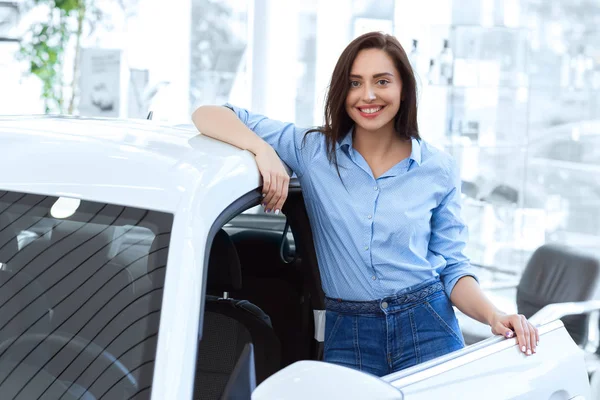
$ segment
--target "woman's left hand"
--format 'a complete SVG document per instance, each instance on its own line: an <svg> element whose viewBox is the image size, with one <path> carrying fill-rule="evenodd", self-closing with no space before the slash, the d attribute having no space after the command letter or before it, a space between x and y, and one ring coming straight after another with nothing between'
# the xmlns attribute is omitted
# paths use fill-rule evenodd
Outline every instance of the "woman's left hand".
<svg viewBox="0 0 600 400"><path fill-rule="evenodd" d="M519 347L524 354L531 355L536 353L536 348L539 343L539 333L537 328L529 322L525 316L520 314L504 315L506 314L496 313L490 324L492 331L495 335L501 335L507 338L512 338L516 334Z"/></svg>

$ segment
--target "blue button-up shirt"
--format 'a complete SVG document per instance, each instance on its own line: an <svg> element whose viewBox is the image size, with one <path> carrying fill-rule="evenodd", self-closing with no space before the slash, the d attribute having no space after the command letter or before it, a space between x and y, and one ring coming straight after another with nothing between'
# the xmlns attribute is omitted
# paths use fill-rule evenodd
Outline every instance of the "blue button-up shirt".
<svg viewBox="0 0 600 400"><path fill-rule="evenodd" d="M451 156L428 145L425 141L412 139L412 154L376 179L365 159L352 147L352 131L336 147L340 175L328 160L324 134L310 133L305 137L306 130L292 124L273 120L227 104L244 124L273 147L281 159L296 173L301 185L314 238L324 292L328 297L359 301L382 299L428 280L440 278L449 297L456 282L465 275L474 275L468 259L463 252L467 238L467 229L460 217L460 180L458 167Z"/></svg>

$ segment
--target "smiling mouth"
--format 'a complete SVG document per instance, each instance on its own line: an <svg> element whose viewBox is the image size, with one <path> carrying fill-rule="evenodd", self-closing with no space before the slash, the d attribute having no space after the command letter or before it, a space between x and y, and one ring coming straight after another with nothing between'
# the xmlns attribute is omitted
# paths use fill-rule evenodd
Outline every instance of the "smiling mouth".
<svg viewBox="0 0 600 400"><path fill-rule="evenodd" d="M368 114L373 114L377 113L383 109L385 107L383 106L378 106L376 107L362 108L358 108L358 109L361 113Z"/></svg>

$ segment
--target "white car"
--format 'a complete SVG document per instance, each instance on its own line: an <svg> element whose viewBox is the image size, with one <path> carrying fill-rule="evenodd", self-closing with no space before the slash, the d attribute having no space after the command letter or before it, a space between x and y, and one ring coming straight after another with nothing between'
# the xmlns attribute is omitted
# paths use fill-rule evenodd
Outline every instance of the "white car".
<svg viewBox="0 0 600 400"><path fill-rule="evenodd" d="M540 326L540 346L536 356L526 357L518 350L515 339L495 337L437 359L382 378L320 361L324 318L323 299L310 228L299 185L292 183L284 210L287 220L243 212L259 204L261 180L252 154L198 134L194 129L159 126L151 122L57 117L4 117L0 119L0 395L2 399L407 399L591 399L583 354L558 319Z"/></svg>

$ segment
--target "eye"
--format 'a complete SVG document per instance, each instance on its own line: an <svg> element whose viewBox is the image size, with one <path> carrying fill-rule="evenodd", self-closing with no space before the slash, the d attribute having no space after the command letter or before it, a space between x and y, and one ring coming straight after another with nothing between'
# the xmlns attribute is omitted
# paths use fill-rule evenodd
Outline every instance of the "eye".
<svg viewBox="0 0 600 400"><path fill-rule="evenodd" d="M388 80L382 79L378 81L377 80L377 84L384 86L388 84L389 82Z"/></svg>
<svg viewBox="0 0 600 400"><path fill-rule="evenodd" d="M350 87L352 88L356 88L360 87L360 82L356 81L351 81L350 83Z"/></svg>

